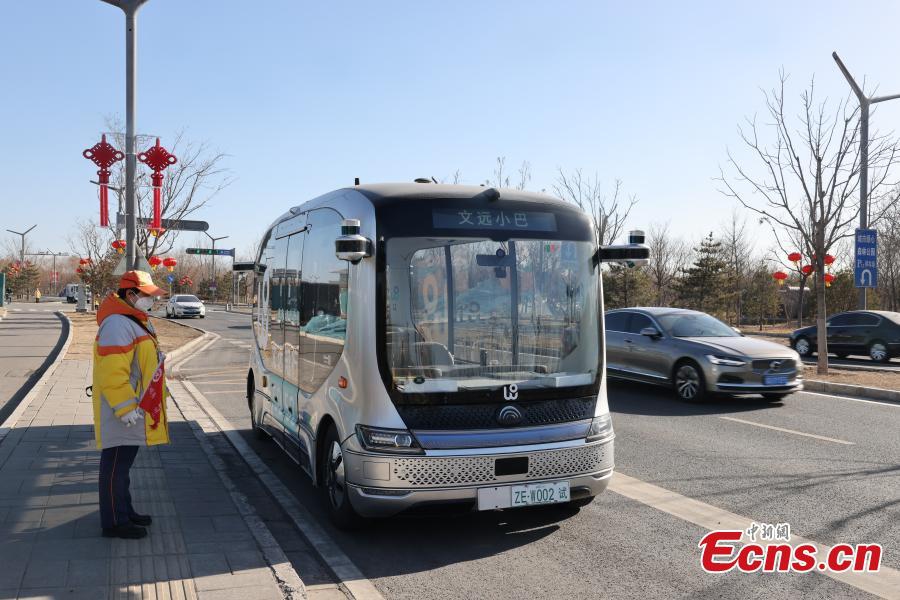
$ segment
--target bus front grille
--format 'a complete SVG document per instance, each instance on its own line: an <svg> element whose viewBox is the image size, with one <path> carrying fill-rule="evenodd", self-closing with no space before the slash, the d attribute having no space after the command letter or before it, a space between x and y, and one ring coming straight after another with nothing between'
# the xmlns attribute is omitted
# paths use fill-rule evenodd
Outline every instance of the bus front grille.
<svg viewBox="0 0 900 600"><path fill-rule="evenodd" d="M584 446L530 453L527 474L504 477L495 475L495 460L501 456L484 456L403 458L393 460L392 484L417 488L480 485L494 483L503 483L510 480L535 480L595 473L612 468L610 444Z"/></svg>

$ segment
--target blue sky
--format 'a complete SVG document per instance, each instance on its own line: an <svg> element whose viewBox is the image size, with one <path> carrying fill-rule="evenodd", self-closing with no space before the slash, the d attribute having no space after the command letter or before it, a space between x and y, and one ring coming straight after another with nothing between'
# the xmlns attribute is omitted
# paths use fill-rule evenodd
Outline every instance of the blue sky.
<svg viewBox="0 0 900 600"><path fill-rule="evenodd" d="M764 108L760 88L775 85L782 66L791 76L791 102L814 74L821 95L837 101L848 89L829 54L836 49L853 72L886 93L900 92L898 71L900 3L868 2L855 9L845 2L439 2L349 2L149 0L139 15L138 132L161 135L164 143L180 128L226 153L235 182L199 216L240 251L249 247L274 217L300 201L354 181L408 181L420 176L450 177L458 168L464 182L478 183L491 176L497 156L505 156L511 172L525 159L532 165L531 189L551 189L558 168L596 173L611 186L616 177L639 199L630 226L669 221L674 232L694 240L729 217L735 204L718 193L714 179L728 147L738 148L737 123ZM65 240L78 219L98 218L92 168L80 153L98 139L106 115L124 115L124 20L120 11L98 0L6 1L0 26L0 181L3 207L0 231L39 224L30 239L40 249L69 250ZM900 102L877 109L872 128L891 131L900 125ZM180 242L194 244L193 233Z"/></svg>

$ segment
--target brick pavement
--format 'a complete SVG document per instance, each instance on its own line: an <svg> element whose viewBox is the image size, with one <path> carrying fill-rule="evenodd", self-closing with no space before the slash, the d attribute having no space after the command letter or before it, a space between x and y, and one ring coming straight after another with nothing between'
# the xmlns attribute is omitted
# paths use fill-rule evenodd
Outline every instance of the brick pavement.
<svg viewBox="0 0 900 600"><path fill-rule="evenodd" d="M169 403L171 445L140 449L132 474L132 493L137 511L154 516L149 537L139 541L102 538L97 505L99 454L93 439L91 399L85 396L84 389L91 381L91 360L63 360L44 386L37 387L32 401L0 444L0 598L54 598L239 599L302 598L305 594L299 579L284 581L285 564L273 564L272 549L259 541L266 538L247 526L246 506L239 509L197 434L176 404ZM172 393L187 396L174 381Z"/></svg>

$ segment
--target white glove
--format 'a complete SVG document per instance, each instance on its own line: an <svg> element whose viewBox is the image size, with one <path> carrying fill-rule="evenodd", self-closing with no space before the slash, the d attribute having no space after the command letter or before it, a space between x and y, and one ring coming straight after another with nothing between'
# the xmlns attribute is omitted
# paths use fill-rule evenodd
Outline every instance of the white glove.
<svg viewBox="0 0 900 600"><path fill-rule="evenodd" d="M139 408L135 408L135 409L121 416L120 419L126 426L126 427L130 427L142 419L144 415L143 410Z"/></svg>

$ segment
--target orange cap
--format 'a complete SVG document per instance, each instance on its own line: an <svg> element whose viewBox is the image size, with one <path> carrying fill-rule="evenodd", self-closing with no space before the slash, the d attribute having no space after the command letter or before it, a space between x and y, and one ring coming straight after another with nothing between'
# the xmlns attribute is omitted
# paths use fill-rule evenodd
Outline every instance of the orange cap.
<svg viewBox="0 0 900 600"><path fill-rule="evenodd" d="M156 286L153 282L150 274L144 271L132 270L124 273L119 282L119 289L130 289L135 288L142 292L152 296L162 296L166 294L164 290Z"/></svg>

